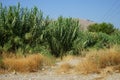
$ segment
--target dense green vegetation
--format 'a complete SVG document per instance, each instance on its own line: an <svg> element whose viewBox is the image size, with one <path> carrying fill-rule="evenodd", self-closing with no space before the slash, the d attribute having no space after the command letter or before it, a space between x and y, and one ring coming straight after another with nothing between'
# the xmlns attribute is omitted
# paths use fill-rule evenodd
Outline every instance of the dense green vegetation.
<svg viewBox="0 0 120 80"><path fill-rule="evenodd" d="M43 15L42 11L38 10L37 6L31 9L25 8L21 8L19 2L17 6L3 7L1 3L0 6L0 52L8 52L25 54L28 53L41 53L49 55L50 54L51 56L51 54L57 57L62 56L68 54L72 54L76 55L81 54L81 51L86 50L87 50L90 48L100 49L101 48L109 48L112 46L117 44L118 46L120 43L120 31L114 28L115 27L111 24L103 23L99 24L95 24L91 25L88 27L88 31L82 31L80 27L80 23L78 19L70 18L65 18L61 16L56 20L51 19L47 16L43 16Z"/></svg>
<svg viewBox="0 0 120 80"><path fill-rule="evenodd" d="M93 24L88 27L88 31L93 32L100 32L108 34L110 34L114 33L115 29L113 25L111 23L107 23L103 22L104 23L96 24L98 23Z"/></svg>

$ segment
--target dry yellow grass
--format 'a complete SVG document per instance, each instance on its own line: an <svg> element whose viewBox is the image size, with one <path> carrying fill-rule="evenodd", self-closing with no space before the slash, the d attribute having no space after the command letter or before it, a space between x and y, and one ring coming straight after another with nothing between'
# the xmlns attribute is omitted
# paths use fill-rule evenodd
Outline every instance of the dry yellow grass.
<svg viewBox="0 0 120 80"><path fill-rule="evenodd" d="M65 55L67 56L63 56L63 61L67 61L71 60L75 58L75 56L71 55Z"/></svg>
<svg viewBox="0 0 120 80"><path fill-rule="evenodd" d="M120 63L120 52L113 48L109 49L97 51L95 51L89 52L86 56L86 57L88 60L92 60L92 62L93 62L99 66L101 68L105 68L106 66L110 66L119 65Z"/></svg>
<svg viewBox="0 0 120 80"><path fill-rule="evenodd" d="M98 73L102 71L99 70L102 70L104 72L106 69L107 71L106 70L106 72L110 70L110 71L120 71L120 65L119 67L120 63L120 52L117 50L119 49L113 48L109 49L96 51L94 50L95 51L90 51L86 54L85 59L86 60L84 60L76 66L76 70L80 72L81 73L90 73L94 72ZM107 70L109 68L106 67L111 67ZM111 70L110 69L111 68Z"/></svg>
<svg viewBox="0 0 120 80"><path fill-rule="evenodd" d="M16 55L13 53L6 53L4 52L1 54L2 58L16 58Z"/></svg>
<svg viewBox="0 0 120 80"><path fill-rule="evenodd" d="M7 70L0 69L0 74L4 74L8 72Z"/></svg>
<svg viewBox="0 0 120 80"><path fill-rule="evenodd" d="M83 74L94 73L98 73L99 70L96 64L95 64L91 61L86 60L88 59L84 59L84 60L80 62L80 63L75 66L75 71L78 73Z"/></svg>
<svg viewBox="0 0 120 80"><path fill-rule="evenodd" d="M77 59L75 58L77 57L69 55L63 57L63 61L62 59L63 65L62 63L56 71L58 73L69 73L76 71L78 73L88 74L89 73L107 73L111 72L110 73L115 71L116 72L120 72L120 53L119 49L115 48L111 48L109 49L101 50L97 51L93 50L94 51L89 51L87 54L86 52L86 56L81 59L79 57L78 59L80 59L80 63L75 66L72 66L69 62L73 60L75 59L73 58ZM52 59L39 54L26 55L28 56L24 57L25 56L19 56L11 54L7 55L5 54L3 55L2 64L3 64L2 67L4 67L5 70L12 71L27 72L31 72L36 71L44 67L45 66L50 66L54 64L56 60L55 60L54 56ZM65 61L66 63L63 62Z"/></svg>
<svg viewBox="0 0 120 80"><path fill-rule="evenodd" d="M69 73L70 72L70 68L71 70L73 66L68 63L63 63L65 64L61 64L60 67L55 71L59 74L64 73Z"/></svg>
<svg viewBox="0 0 120 80"><path fill-rule="evenodd" d="M51 57L43 56L43 60L44 66L53 66L55 64L56 60L56 58L52 56Z"/></svg>
<svg viewBox="0 0 120 80"><path fill-rule="evenodd" d="M40 54L30 54L26 55L26 57L22 55L18 55L11 53L4 53L1 55L2 59L2 67L0 64L0 73L3 73L4 71L7 72L5 71L12 72L10 71L25 72L35 72L42 69L42 68L46 66L50 66L54 65L55 61L55 59L53 56L51 60L51 56L50 58L46 56L44 56Z"/></svg>
<svg viewBox="0 0 120 80"><path fill-rule="evenodd" d="M41 68L43 60L43 56L38 54L33 54L35 55L30 55L26 57L16 58L12 57L14 58L4 58L3 61L5 69L7 69L9 71L13 71L13 70L21 72L31 72L36 71Z"/></svg>

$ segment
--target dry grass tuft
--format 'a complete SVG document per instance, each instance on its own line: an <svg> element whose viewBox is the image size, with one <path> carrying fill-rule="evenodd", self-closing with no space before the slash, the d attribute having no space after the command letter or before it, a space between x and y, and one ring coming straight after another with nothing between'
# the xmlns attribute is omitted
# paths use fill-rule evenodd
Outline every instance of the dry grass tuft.
<svg viewBox="0 0 120 80"><path fill-rule="evenodd" d="M120 54L116 49L112 48L110 49L105 50L95 51L89 52L86 56L86 57L88 60L92 60L93 63L98 65L98 67L103 68L107 67L108 66L112 66L119 65L120 63Z"/></svg>
<svg viewBox="0 0 120 80"><path fill-rule="evenodd" d="M52 56L51 57L43 56L43 62L44 60L43 64L44 62L44 66L53 66L55 63L56 62L56 58Z"/></svg>
<svg viewBox="0 0 120 80"><path fill-rule="evenodd" d="M39 54L32 54L34 55L30 55L26 57L23 57L19 58L21 57L17 58L14 57L10 58L4 58L3 61L5 69L7 69L8 71L12 71L16 70L14 71L25 72L31 72L36 71L41 68L43 61L43 56Z"/></svg>
<svg viewBox="0 0 120 80"><path fill-rule="evenodd" d="M75 56L71 55L65 55L67 56L63 56L63 61L67 61L71 60L75 58Z"/></svg>
<svg viewBox="0 0 120 80"><path fill-rule="evenodd" d="M88 59L84 59L84 60L80 62L80 63L75 66L75 71L78 73L83 74L94 73L98 73L99 70L96 64L95 64L91 61L86 60Z"/></svg>
<svg viewBox="0 0 120 80"><path fill-rule="evenodd" d="M63 63L65 64L61 64L59 68L58 68L56 72L59 74L64 73L69 73L70 72L70 68L71 70L73 66L68 63Z"/></svg>
<svg viewBox="0 0 120 80"><path fill-rule="evenodd" d="M104 72L106 72L119 71L120 73L120 65L119 67L120 63L120 53L117 49L113 48L104 50L94 51L96 50L88 52L85 57L85 58L86 59L81 62L76 66L76 70L80 72L81 73L86 73L84 74L89 73L93 73L91 72L96 73L94 72L98 73L101 73L100 69L101 70ZM111 67L109 69L109 71L107 67ZM108 71L105 71L106 70Z"/></svg>
<svg viewBox="0 0 120 80"><path fill-rule="evenodd" d="M16 58L16 55L13 53L7 53L3 52L1 55L3 59L6 58Z"/></svg>

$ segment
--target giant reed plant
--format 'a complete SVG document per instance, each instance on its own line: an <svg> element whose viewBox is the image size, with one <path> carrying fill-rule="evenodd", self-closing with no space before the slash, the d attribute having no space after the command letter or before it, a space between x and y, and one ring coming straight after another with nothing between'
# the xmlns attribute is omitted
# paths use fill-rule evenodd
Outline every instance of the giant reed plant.
<svg viewBox="0 0 120 80"><path fill-rule="evenodd" d="M19 2L17 6L15 6L3 7L1 2L0 7L0 46L2 51L10 51L14 52L16 51L20 48L24 50L25 51L32 49L36 46L40 44L37 44L42 42L40 41L44 40L39 36L43 35L43 31L45 28L47 24L48 26L48 19L44 17L43 18L43 14L40 10L39 11L37 7L35 7L31 9L26 8L22 8L21 9L20 4ZM29 48L27 47L30 46Z"/></svg>
<svg viewBox="0 0 120 80"><path fill-rule="evenodd" d="M69 18L63 18L61 15L57 20L50 23L48 27L48 29L46 33L46 38L49 45L52 53L56 56L63 56L65 52L66 53L68 51L72 50L73 44L74 41L78 38L79 30L79 21L75 19Z"/></svg>

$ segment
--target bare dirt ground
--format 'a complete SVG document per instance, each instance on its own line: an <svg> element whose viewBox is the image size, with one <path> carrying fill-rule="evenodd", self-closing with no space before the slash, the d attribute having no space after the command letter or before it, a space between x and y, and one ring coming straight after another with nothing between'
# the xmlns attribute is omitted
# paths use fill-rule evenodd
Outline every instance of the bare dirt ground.
<svg viewBox="0 0 120 80"><path fill-rule="evenodd" d="M37 72L29 73L23 73L13 72L5 74L0 74L0 80L120 80L120 73L110 73L103 75L105 74L94 74L96 73L92 74L88 74L86 75L82 74L78 74L74 72L75 73L66 73L62 72L64 73L60 72L62 73L57 73L56 70L59 69L60 65L66 63L68 63L72 65L76 65L79 61L80 63L80 59L76 58L72 58L74 59L63 60L65 61L60 61L56 62L56 65L55 66L43 68L43 69Z"/></svg>

